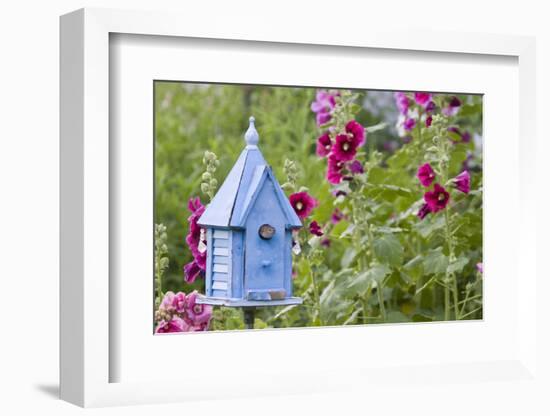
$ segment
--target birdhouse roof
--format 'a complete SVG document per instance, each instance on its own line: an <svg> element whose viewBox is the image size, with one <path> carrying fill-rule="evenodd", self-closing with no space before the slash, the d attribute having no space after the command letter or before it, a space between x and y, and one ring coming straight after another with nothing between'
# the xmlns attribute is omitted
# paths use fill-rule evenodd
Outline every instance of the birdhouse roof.
<svg viewBox="0 0 550 416"><path fill-rule="evenodd" d="M243 228L249 214L260 191L267 180L271 181L276 192L279 205L287 220L287 227L292 228L300 228L302 224L256 144L258 140L258 136L254 126L254 120L251 116L250 126L245 136L247 145L241 154L220 188L197 223L202 226L234 227Z"/></svg>

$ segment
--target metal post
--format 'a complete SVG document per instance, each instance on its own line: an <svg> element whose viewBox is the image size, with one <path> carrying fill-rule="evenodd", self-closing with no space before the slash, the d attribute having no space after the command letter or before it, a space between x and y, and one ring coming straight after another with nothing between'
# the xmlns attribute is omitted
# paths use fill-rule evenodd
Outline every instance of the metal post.
<svg viewBox="0 0 550 416"><path fill-rule="evenodd" d="M254 329L255 313L255 308L253 307L244 307L243 310L244 317L244 321L246 329Z"/></svg>

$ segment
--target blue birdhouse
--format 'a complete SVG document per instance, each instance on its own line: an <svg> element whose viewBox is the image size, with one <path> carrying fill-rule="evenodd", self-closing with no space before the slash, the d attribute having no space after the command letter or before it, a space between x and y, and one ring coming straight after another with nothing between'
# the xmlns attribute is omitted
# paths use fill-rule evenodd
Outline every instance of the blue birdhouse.
<svg viewBox="0 0 550 416"><path fill-rule="evenodd" d="M200 298L199 303L239 307L250 307L298 304L303 303L301 298L292 296L292 231L303 226L258 147L259 137L254 124L254 118L250 116L250 124L245 136L246 146L220 188L197 223L206 231L207 258L206 269L206 295Z"/></svg>

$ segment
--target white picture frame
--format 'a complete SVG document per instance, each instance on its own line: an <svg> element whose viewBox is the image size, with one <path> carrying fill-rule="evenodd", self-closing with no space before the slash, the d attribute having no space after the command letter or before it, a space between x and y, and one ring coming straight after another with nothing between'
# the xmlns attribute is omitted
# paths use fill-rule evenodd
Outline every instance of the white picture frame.
<svg viewBox="0 0 550 416"><path fill-rule="evenodd" d="M534 202L534 183L529 180L528 169L535 167L535 43L533 38L469 33L430 33L398 31L376 32L363 28L359 34L352 30L327 34L324 30L303 32L298 28L288 28L282 33L275 24L248 24L246 15L241 22L223 22L206 27L199 21L195 21L176 14L93 9L83 9L61 17L61 352L61 398L84 407L266 395L329 392L367 387L380 392L396 377L401 377L409 387L421 383L469 382L496 400L499 393L486 382L506 381L518 387L520 394L527 380L531 390L542 387L536 359L537 338L536 299L537 276L536 263L536 216L528 209ZM417 53L433 52L433 57L490 55L517 58L519 94L513 117L517 117L518 170L518 204L511 207L517 231L517 259L509 273L515 284L521 269L521 282L516 293L510 336L514 346L505 345L495 361L473 356L471 360L448 360L442 355L437 362L397 363L392 368L386 364L378 368L371 363L365 367L334 364L319 372L307 371L291 377L283 371L244 369L229 383L222 377L210 377L207 390L188 388L186 380L136 380L125 382L111 370L121 358L112 346L114 337L112 320L115 309L117 288L110 280L114 260L110 251L110 230L117 218L111 215L111 173L117 169L110 154L110 137L113 133L110 109L110 39L115 34L161 36L156 42L173 39L210 39L228 42L275 42L281 50L298 45L303 48L331 45L332 50L350 56L363 49ZM262 343L276 343L281 331L271 331L266 333L214 334L224 342L245 343L262 347ZM424 331L427 335L446 330L443 323L439 329L429 325L391 327L381 325L368 335L373 339L392 339L392 333ZM342 333L329 328L314 331L293 330L290 336L299 342L341 337ZM464 331L478 331L481 337L483 328L475 323L458 323L471 326ZM175 348L167 345L173 337L162 337L164 345L154 348ZM247 27L245 35L234 32L234 27ZM355 337L362 328L347 328ZM187 338L193 343L202 338L204 348L206 337Z"/></svg>

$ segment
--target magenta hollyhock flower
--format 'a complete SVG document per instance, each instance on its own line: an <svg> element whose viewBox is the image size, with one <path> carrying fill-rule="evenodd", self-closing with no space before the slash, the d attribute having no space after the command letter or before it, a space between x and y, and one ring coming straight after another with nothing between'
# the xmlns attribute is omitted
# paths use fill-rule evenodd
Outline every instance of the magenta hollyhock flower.
<svg viewBox="0 0 550 416"><path fill-rule="evenodd" d="M306 192L302 191L290 195L289 200L296 213L300 219L304 219L310 215L312 211L318 204L317 200L315 199Z"/></svg>
<svg viewBox="0 0 550 416"><path fill-rule="evenodd" d="M404 122L403 127L406 130L404 131L409 131L413 130L416 125L416 120L413 118L406 118Z"/></svg>
<svg viewBox="0 0 550 416"><path fill-rule="evenodd" d="M416 92L414 94L414 99L417 104L424 108L426 108L432 100L432 94L428 93Z"/></svg>
<svg viewBox="0 0 550 416"><path fill-rule="evenodd" d="M483 274L483 264L482 262L478 262L476 265L476 268L479 273Z"/></svg>
<svg viewBox="0 0 550 416"><path fill-rule="evenodd" d="M330 154L328 158L327 168L327 172L326 176L329 183L334 184L339 184L343 178L342 171L344 167L344 162L340 161L334 154Z"/></svg>
<svg viewBox="0 0 550 416"><path fill-rule="evenodd" d="M186 264L185 264L183 268L185 276L185 281L188 283L193 283L196 279L197 277L202 276L203 268L198 264L196 260L194 260L190 262Z"/></svg>
<svg viewBox="0 0 550 416"><path fill-rule="evenodd" d="M332 142L329 134L327 133L322 134L317 140L316 152L319 157L326 157L330 153L332 145Z"/></svg>
<svg viewBox="0 0 550 416"><path fill-rule="evenodd" d="M442 108L442 113L446 116L453 116L457 114L459 110L462 103L458 97L454 96L452 96L450 100L445 107Z"/></svg>
<svg viewBox="0 0 550 416"><path fill-rule="evenodd" d="M340 222L344 217L344 215L340 209L336 208L335 208L331 215L331 222L334 224L336 224Z"/></svg>
<svg viewBox="0 0 550 416"><path fill-rule="evenodd" d="M428 187L432 184L436 177L435 173L433 169L429 163L426 163L418 168L417 176L419 180L424 187Z"/></svg>
<svg viewBox="0 0 550 416"><path fill-rule="evenodd" d="M355 143L356 147L362 146L365 142L365 131L364 127L354 120L349 120L345 127L346 133L352 137Z"/></svg>
<svg viewBox="0 0 550 416"><path fill-rule="evenodd" d="M349 164L349 169L352 174L360 174L364 173L364 168L362 164L358 160L355 160Z"/></svg>
<svg viewBox="0 0 550 416"><path fill-rule="evenodd" d="M192 214L188 217L189 229L188 233L186 237L186 242L192 253L199 267L203 270L205 270L206 262L206 251L202 253L197 249L200 242L201 236L200 227L197 223L200 217L204 212L206 207L202 205L199 197L193 199L192 197L188 202L188 208Z"/></svg>
<svg viewBox="0 0 550 416"><path fill-rule="evenodd" d="M187 332L190 327L183 319L178 316L173 316L171 320L167 321L162 319L158 324L155 330L155 333L168 333Z"/></svg>
<svg viewBox="0 0 550 416"><path fill-rule="evenodd" d="M410 106L410 102L408 97L407 96L404 92L395 92L394 95L395 102L399 112L404 115L406 115L408 111Z"/></svg>
<svg viewBox="0 0 550 416"><path fill-rule="evenodd" d="M430 212L430 208L429 208L428 204L424 203L418 212L417 215L420 219L424 219Z"/></svg>
<svg viewBox="0 0 550 416"><path fill-rule="evenodd" d="M354 159L357 152L357 146L355 140L351 137L345 134L341 134L336 137L335 142L333 146L331 155L337 159L341 161L349 161Z"/></svg>
<svg viewBox="0 0 550 416"><path fill-rule="evenodd" d="M468 194L470 191L470 176L469 171L465 170L462 172L453 179L453 183L456 188L461 192Z"/></svg>
<svg viewBox="0 0 550 416"><path fill-rule="evenodd" d="M335 96L338 94L332 94L328 92L323 90L319 90L316 95L316 99L311 105L311 109L316 115L316 120L318 127L330 121L332 112L336 104Z"/></svg>
<svg viewBox="0 0 550 416"><path fill-rule="evenodd" d="M186 310L188 319L189 319L192 326L199 326L203 324L208 324L211 318L212 312L212 306L198 303L196 302L198 295L197 291L195 290L187 296L187 308ZM203 330L207 330L207 326Z"/></svg>
<svg viewBox="0 0 550 416"><path fill-rule="evenodd" d="M324 234L320 226L317 222L318 221L312 221L309 226L309 229L310 233L316 236L323 236Z"/></svg>
<svg viewBox="0 0 550 416"><path fill-rule="evenodd" d="M431 213L435 213L445 208L449 202L450 198L450 194L438 183L435 183L433 191L429 191L424 194L424 199Z"/></svg>

